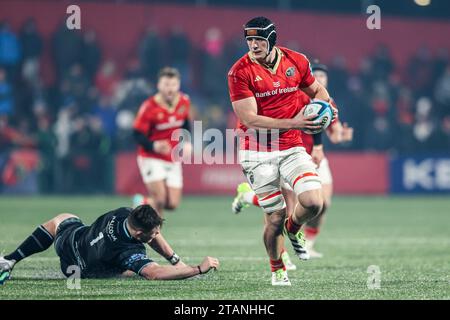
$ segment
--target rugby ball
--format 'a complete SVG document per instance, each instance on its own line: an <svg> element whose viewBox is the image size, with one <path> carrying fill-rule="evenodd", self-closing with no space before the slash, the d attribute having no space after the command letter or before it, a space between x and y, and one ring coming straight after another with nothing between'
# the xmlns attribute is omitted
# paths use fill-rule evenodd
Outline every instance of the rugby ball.
<svg viewBox="0 0 450 320"><path fill-rule="evenodd" d="M304 112L305 117L315 114L317 114L317 116L311 120L315 121L319 126L320 124L320 129L315 130L305 129L301 129L306 133L311 134L315 134L319 133L327 128L330 124L333 118L333 111L329 103L325 101L316 99L311 102L310 104L306 105L303 112Z"/></svg>

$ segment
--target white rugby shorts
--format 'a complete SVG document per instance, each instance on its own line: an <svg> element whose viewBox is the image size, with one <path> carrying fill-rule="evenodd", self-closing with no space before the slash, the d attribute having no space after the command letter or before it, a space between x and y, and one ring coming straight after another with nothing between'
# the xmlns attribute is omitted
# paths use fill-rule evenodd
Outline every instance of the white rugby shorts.
<svg viewBox="0 0 450 320"><path fill-rule="evenodd" d="M141 176L145 184L157 181L165 180L167 186L175 188L182 188L183 184L182 167L181 162L170 162L155 158L138 156L137 161Z"/></svg>
<svg viewBox="0 0 450 320"><path fill-rule="evenodd" d="M321 189L321 182L314 164L311 157L303 147L296 147L285 150L281 150L270 152L262 152L247 150L240 150L239 155L239 160L248 181L258 197L259 204L265 213L269 213L283 209L285 206L285 202L281 192L281 181L286 181L291 188L295 191L297 195L307 191ZM265 193L264 197L258 196Z"/></svg>

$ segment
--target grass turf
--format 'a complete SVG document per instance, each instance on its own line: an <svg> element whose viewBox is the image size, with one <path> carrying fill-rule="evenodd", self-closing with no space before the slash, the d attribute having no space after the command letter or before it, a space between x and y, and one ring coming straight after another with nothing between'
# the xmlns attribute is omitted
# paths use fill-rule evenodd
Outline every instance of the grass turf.
<svg viewBox="0 0 450 320"><path fill-rule="evenodd" d="M270 271L262 240L263 214L256 208L249 208L237 217L230 212L230 197L187 197L176 212L166 214L166 223L163 229L166 238L187 263L198 264L205 255L217 256L221 262L220 270L206 275L202 278L179 281L146 281L139 278L123 279L81 280L81 290L68 290L66 281L59 270L59 263L53 248L23 261L15 267L12 279L0 288L1 299L355 299L450 299L450 233L450 197L336 197L317 242L317 249L324 253L324 259L304 262L294 260L298 267L296 271L289 272L292 287L272 287L270 283ZM1 197L0 202L0 252L6 253L12 250L40 224L60 212L71 212L80 216L85 223L91 223L99 215L113 208L128 205L131 199L118 197ZM368 268L372 265L379 266L381 273L380 289L371 290L367 288ZM154 253L149 249L150 256L155 257Z"/></svg>

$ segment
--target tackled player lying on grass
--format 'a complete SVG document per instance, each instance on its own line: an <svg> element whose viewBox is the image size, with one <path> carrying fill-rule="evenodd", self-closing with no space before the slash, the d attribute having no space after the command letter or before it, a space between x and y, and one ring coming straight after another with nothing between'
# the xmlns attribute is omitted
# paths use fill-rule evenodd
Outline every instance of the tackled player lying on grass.
<svg viewBox="0 0 450 320"><path fill-rule="evenodd" d="M56 252L60 259L61 269L65 276L69 276L68 267L77 266L80 271L81 278L93 278L137 274L149 280L172 280L189 278L209 271L218 268L219 262L216 258L205 257L201 264L196 266L185 265L174 251L161 234L160 230L163 220L157 212L149 205L141 205L134 209L122 207L106 213L101 216L90 226L85 226L78 217L69 213L62 213L37 228L16 250L0 259L0 285L9 279L13 269L18 262L33 254L47 250L54 242ZM146 255L145 243L171 263L167 266L159 265Z"/></svg>

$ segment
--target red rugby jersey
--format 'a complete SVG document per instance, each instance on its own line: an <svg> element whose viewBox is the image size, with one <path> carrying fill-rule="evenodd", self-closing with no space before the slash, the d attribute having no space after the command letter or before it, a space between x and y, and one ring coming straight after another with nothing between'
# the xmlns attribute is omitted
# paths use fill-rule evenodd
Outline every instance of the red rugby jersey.
<svg viewBox="0 0 450 320"><path fill-rule="evenodd" d="M173 149L178 143L178 141L172 141L171 138L172 134L176 129L180 129L183 125L185 121L190 119L190 100L188 96L182 93L176 99L173 107L169 107L158 94L149 98L142 103L134 122L134 128L147 136L150 141L163 140L169 140ZM171 154L165 155L153 152L149 152L139 145L138 148L138 152L139 156L156 158L172 162Z"/></svg>
<svg viewBox="0 0 450 320"><path fill-rule="evenodd" d="M258 107L258 114L273 118L281 119L294 117L304 105L299 102L300 88L308 87L316 80L312 74L309 61L304 55L289 49L281 47L275 47L278 53L278 58L275 66L271 69L265 67L258 63L252 56L250 52L245 55L235 63L228 73L228 82L230 98L232 102L254 96ZM283 150L295 147L302 146L302 141L300 132L296 129L290 129L280 133L279 140L270 143L268 151L276 149ZM263 148L257 144L254 136L245 138L241 136L240 143L240 149L248 150L256 148L256 151ZM244 125L238 122L238 128L245 132L248 130Z"/></svg>

